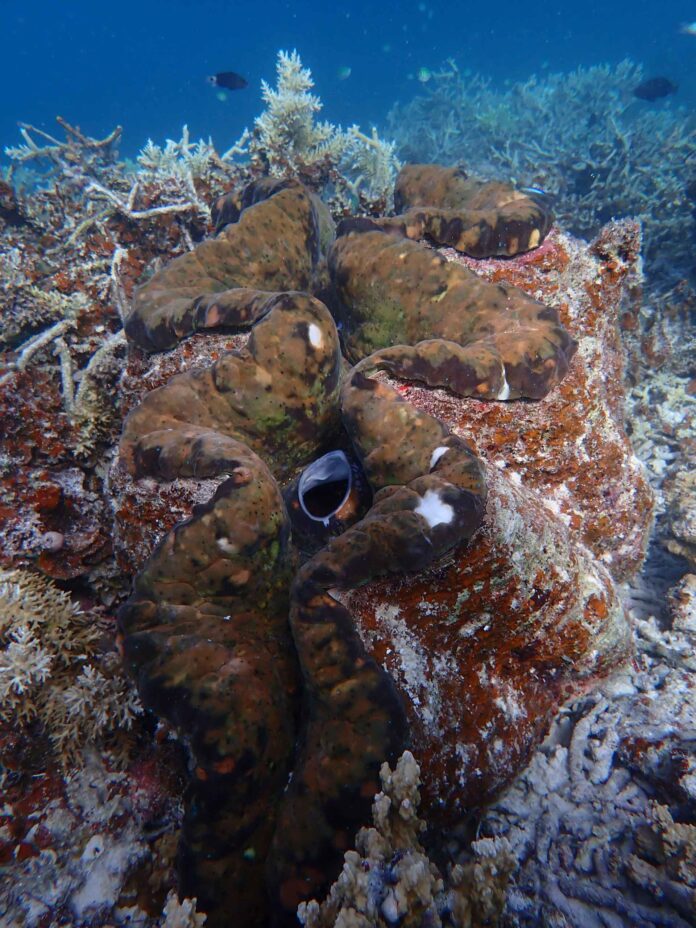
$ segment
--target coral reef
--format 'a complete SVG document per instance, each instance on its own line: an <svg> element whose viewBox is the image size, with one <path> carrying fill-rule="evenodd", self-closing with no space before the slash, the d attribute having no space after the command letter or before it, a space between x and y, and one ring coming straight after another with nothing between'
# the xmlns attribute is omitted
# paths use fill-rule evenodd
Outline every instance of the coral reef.
<svg viewBox="0 0 696 928"><path fill-rule="evenodd" d="M30 739L45 735L63 764L69 768L80 760L76 755L87 745L104 744L117 732L130 729L135 718L142 710L124 675L116 651L103 648L108 626L99 627L94 613L87 615L46 577L27 571L0 571L0 726L13 728L15 738Z"/></svg>
<svg viewBox="0 0 696 928"><path fill-rule="evenodd" d="M1 560L13 571L31 565L66 582L50 593L82 609L52 637L48 612L0 643L5 684L23 680L41 706L40 688L91 665L104 676L68 685L69 703L92 714L54 717L66 733L66 769L55 763L48 717L0 725L4 802L0 823L0 920L40 928L74 925L193 926L229 921L228 912L172 893L185 782L188 805L179 865L210 886L226 880L220 849L237 827L237 878L248 900L261 889L267 851L278 918L293 921L294 904L334 879L357 824L365 821L381 760L397 760L408 720L414 747L445 717L435 749L422 756L424 815L437 824L426 847L439 865L456 843L438 824L459 825L457 805L478 806L532 757L532 767L482 816L481 839L470 844L480 812L457 834L467 846L445 887L417 847L412 761L384 783L407 823L381 797L374 834L364 832L326 906L305 905L302 917L362 924L408 923L426 909L433 923L476 924L497 919L512 854L522 864L507 896L504 925L688 924L693 906L693 736L690 732L694 578L683 573L693 555L693 490L687 469L693 449L693 296L683 281L660 300L641 298L640 229L631 222L610 223L589 247L549 227L551 201L537 190L507 201L508 188L462 180L461 169L427 173L470 193L500 190L492 205L536 210L519 239L535 251L503 262L439 251L458 271L434 264L434 275L479 272L478 296L503 287L515 306L540 307L538 324L579 343L566 374L559 365L541 404L453 396L440 366L433 388L402 377L409 351L366 364L338 390L313 393L297 374L315 324L334 355L336 334L313 298L283 292L299 285L330 302L346 345L359 301L337 301L324 261L333 225L315 195L298 192L293 172L322 193L337 218L356 211L374 220L345 226L334 251L409 233L402 218L383 220L397 166L393 148L376 135L317 124L310 77L296 55L285 55L277 89L266 88L267 119L221 156L209 141L149 142L133 164L117 160L120 130L96 141L61 119L64 141L27 125L0 193L0 298L3 315ZM500 95L491 93L462 133L480 133L487 117L501 144L488 161L478 134L469 161L488 178L500 173L551 188L563 223L584 233L623 208L619 188L642 210L651 274L660 248L683 254L669 236L690 228L680 185L693 163L657 165L649 192L622 139L633 126L639 153L671 127L676 155L690 142L673 110L647 116L605 94L612 72L592 71L599 91L593 98L584 72L572 77L597 129L599 147L557 167L527 140L550 141L546 126L502 140ZM172 717L191 764L167 727L139 714L115 770L84 748L108 709L134 707L114 665L111 619L95 597L110 605L124 593L125 573L144 570L133 598L132 664L144 667L177 621L195 616L203 623L194 669L173 640L160 676L140 676ZM286 245L292 219L278 210L271 221L284 231L266 254L272 287L243 305L248 258L218 267L203 289L192 251L213 231L253 252L266 233L251 230L254 204L277 202L283 189L309 242ZM194 290L153 332L170 350L148 355L128 344L122 322L163 277L162 262L177 257ZM332 447L347 455L344 469L357 483L332 515L300 521L302 464ZM260 523L238 518L254 473L280 519L254 557L222 548L238 532L256 533ZM627 653L629 643L619 599L608 575L631 582L621 590L634 612L638 661L588 697L585 692ZM292 777L285 807L218 791L253 781L255 752L272 793ZM482 726L479 778L461 728L462 690L439 685L460 679L458 662L467 664L471 732ZM632 385L628 425L659 502L657 537L640 578L652 510L651 490L625 434L623 373ZM397 209L423 214L411 234L425 234L436 210L451 209L439 195L398 194ZM247 724L235 727L209 675L230 645L238 656L221 665ZM516 252L516 231L493 212L482 240ZM528 87L560 126L565 89L552 77L553 95ZM487 514L466 548L442 551L474 530L483 508L482 469L473 450L487 460ZM465 247L464 226L442 225L440 213L433 236ZM87 658L61 664L54 655L85 636ZM108 473L123 418L132 410L120 464ZM287 103L292 166L270 136L285 138L281 112ZM296 282L275 264L284 246L296 254ZM221 551L199 542L219 511ZM242 615L254 628L241 646L229 629ZM533 752L560 700L568 698L547 742ZM377 578L411 556L416 575ZM437 75L428 90L461 84L466 76ZM164 384L187 411L150 394ZM184 680L200 671L198 693L189 704ZM324 438L310 424L321 407L327 413ZM573 354L570 339L553 342L554 357ZM294 334L281 328L299 313L310 313ZM456 797L450 810L437 806L439 788ZM264 425L240 414L252 398ZM297 758L287 759L298 731L306 733ZM456 91L441 118L457 120ZM13 691L7 704L20 712L29 705ZM283 397L263 394L268 373ZM436 259L437 252L414 244L413 255ZM228 187L258 177L243 196ZM343 781L360 784L357 796L342 792ZM161 299L170 309L181 279ZM286 80L295 81L293 120ZM463 392L483 383L482 367ZM270 634L260 642L258 612ZM619 70L627 88L636 71ZM198 402L215 395L213 411Z"/></svg>
<svg viewBox="0 0 696 928"><path fill-rule="evenodd" d="M514 786L484 814L479 830L482 835L506 837L521 865L508 892L505 924L518 928L548 923L591 928L608 925L658 925L682 928L692 924L696 907L694 864L696 792L693 785L696 768L693 734L695 703L693 650L696 614L692 597L690 608L674 609L672 631L662 631L654 619L635 621L637 659L590 695L567 705L551 727L550 733Z"/></svg>
<svg viewBox="0 0 696 928"><path fill-rule="evenodd" d="M692 248L696 227L690 192L696 179L693 116L678 110L653 108L635 99L633 90L643 78L642 69L626 59L615 67L601 65L527 79L499 92L485 80L448 62L411 101L394 107L387 122L400 157L407 161L463 163L470 172L487 178L502 177L544 189L555 196L554 210L563 227L583 237L594 237L604 223L613 218L639 217L644 227L646 268L649 286L665 286L693 273Z"/></svg>
<svg viewBox="0 0 696 928"><path fill-rule="evenodd" d="M374 828L362 828L356 837L357 851L347 851L342 872L321 905L314 900L300 905L297 917L304 928L382 928L397 923L408 928L416 928L425 924L438 928L445 924L458 928L479 928L496 924L503 909L506 885L516 863L506 841L486 839L472 843L472 855L475 859L465 867L457 866L443 879L435 864L429 860L419 838L427 825L418 817L419 797L419 767L408 750L399 759L393 772L385 762L380 771L382 790L375 798L372 810Z"/></svg>

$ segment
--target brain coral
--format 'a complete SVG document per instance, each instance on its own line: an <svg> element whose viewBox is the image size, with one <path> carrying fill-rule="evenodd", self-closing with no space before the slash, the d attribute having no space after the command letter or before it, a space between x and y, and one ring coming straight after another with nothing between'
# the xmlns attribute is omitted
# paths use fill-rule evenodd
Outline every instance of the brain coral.
<svg viewBox="0 0 696 928"><path fill-rule="evenodd" d="M231 220L214 239L160 271L138 291L126 329L132 342L149 351L168 348L197 330L225 326L253 328L247 342L205 368L190 369L147 395L125 422L117 470L133 483L213 480L215 495L165 535L134 582L133 593L119 614L124 653L146 704L173 723L192 750L192 776L180 854L181 890L195 896L214 924L265 925L268 905L275 923L294 923L296 904L322 892L336 875L357 825L367 819L382 760L394 761L419 727L405 687L383 667L382 656L342 600L357 587L390 575L421 572L465 542L479 529L487 503L483 466L469 446L437 418L405 401L383 374L420 380L472 396L541 398L563 377L576 347L553 311L512 287L484 283L461 268L453 272L432 250L370 226L364 231L349 227L329 251L330 287L324 257L332 227L320 203L298 183L266 183L219 204L218 215ZM326 542L304 562L290 535L295 508L284 503L293 481L316 458L332 448L355 455L373 493L366 512L347 491L317 511L304 501ZM596 580L600 617L595 623L584 611L585 634L578 632L570 660L597 651L586 667L598 671L623 654L620 615L603 574ZM328 310L310 291L326 296L341 326L351 370L342 358L336 327ZM338 513L343 532L333 538L326 525ZM332 469L323 490L333 499ZM471 219L460 199L462 224ZM540 238L547 226L536 217ZM516 198L508 188L504 206Z"/></svg>

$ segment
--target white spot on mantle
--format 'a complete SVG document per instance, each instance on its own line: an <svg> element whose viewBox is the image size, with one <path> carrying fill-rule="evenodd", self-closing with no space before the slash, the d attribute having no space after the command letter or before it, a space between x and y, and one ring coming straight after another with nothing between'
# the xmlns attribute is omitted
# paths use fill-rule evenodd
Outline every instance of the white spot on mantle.
<svg viewBox="0 0 696 928"><path fill-rule="evenodd" d="M450 524L454 516L454 511L452 506L444 502L439 494L435 491L431 490L427 490L414 511L425 519L430 527L432 528L440 524Z"/></svg>
<svg viewBox="0 0 696 928"><path fill-rule="evenodd" d="M322 334L320 329L315 323L311 323L308 328L308 333L310 342L314 348L320 348L322 344Z"/></svg>
<svg viewBox="0 0 696 928"><path fill-rule="evenodd" d="M503 364L502 371L502 386L496 398L497 400L502 401L508 400L510 396L510 388L506 378L506 372Z"/></svg>
<svg viewBox="0 0 696 928"><path fill-rule="evenodd" d="M239 549L238 546L232 543L229 538L222 537L217 540L217 545L220 550L224 553L230 556L237 554Z"/></svg>
<svg viewBox="0 0 696 928"><path fill-rule="evenodd" d="M449 449L447 446L438 446L433 450L430 461L430 470L432 471L435 466L440 459Z"/></svg>

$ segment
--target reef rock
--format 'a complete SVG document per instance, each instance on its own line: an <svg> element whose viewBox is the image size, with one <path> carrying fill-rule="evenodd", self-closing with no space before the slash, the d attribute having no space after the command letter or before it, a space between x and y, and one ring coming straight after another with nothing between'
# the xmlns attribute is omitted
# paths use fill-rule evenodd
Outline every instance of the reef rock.
<svg viewBox="0 0 696 928"><path fill-rule="evenodd" d="M345 599L372 654L389 670L405 700L412 733L412 750L421 759L424 802L430 816L444 815L451 821L468 808L482 805L514 777L544 733L555 711L566 698L583 690L630 654L630 635L624 612L608 573L576 539L570 527L545 507L539 496L499 468L491 467L487 473L488 501L484 522L469 543L435 566L420 573L367 585Z"/></svg>

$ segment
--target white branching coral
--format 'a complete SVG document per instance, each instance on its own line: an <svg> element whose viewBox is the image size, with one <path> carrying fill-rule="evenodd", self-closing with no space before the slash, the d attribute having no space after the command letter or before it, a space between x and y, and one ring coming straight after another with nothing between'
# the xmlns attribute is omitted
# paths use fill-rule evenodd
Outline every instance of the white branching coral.
<svg viewBox="0 0 696 928"><path fill-rule="evenodd" d="M212 190L220 190L236 180L237 170L217 153L211 139L193 142L190 137L188 127L184 124L181 137L178 141L167 139L163 147L149 140L138 155L135 178L142 191L149 196L153 185L157 189L159 197L165 196L170 211L175 211L174 207L187 207L206 221L210 221L210 210L206 198Z"/></svg>
<svg viewBox="0 0 696 928"><path fill-rule="evenodd" d="M406 750L393 772L385 762L380 772L383 791L375 797L373 808L374 828L362 828L356 839L357 851L347 851L342 872L321 904L314 900L299 906L298 917L304 928L387 928L396 924L406 928L419 928L424 925L439 928L445 923L456 928L479 928L496 925L503 908L507 883L516 862L505 839L486 839L472 843L470 863L457 865L445 880L427 856L418 838L427 825L418 817L420 770L412 754Z"/></svg>
<svg viewBox="0 0 696 928"><path fill-rule="evenodd" d="M191 141L187 125L183 125L181 140L175 141L167 138L164 147L156 145L150 138L136 159L143 174L165 175L186 178L202 178L218 166L219 158L211 140L205 141L201 138L196 142Z"/></svg>
<svg viewBox="0 0 696 928"><path fill-rule="evenodd" d="M20 570L0 571L0 721L24 728L34 722L40 723L66 767L79 761L82 747L86 744L130 728L136 715L142 712L135 693L123 674L117 654L99 647L103 632L65 593L40 574Z"/></svg>
<svg viewBox="0 0 696 928"><path fill-rule="evenodd" d="M284 174L288 167L296 170L326 159L338 160L344 152L345 140L340 129L328 122L315 122L315 116L323 107L318 97L310 92L314 85L310 70L303 67L298 53L279 51L277 63L277 86L274 90L266 81L262 81L262 97L268 108L255 121L257 134L256 151L261 150L265 154L272 174Z"/></svg>
<svg viewBox="0 0 696 928"><path fill-rule="evenodd" d="M395 144L381 140L374 128L368 137L356 125L346 130L329 122L315 120L323 105L318 96L311 92L314 85L310 70L304 67L297 52L279 51L277 63L277 84L275 88L262 80L262 96L267 108L255 121L255 131L246 134L223 158L244 152L266 165L271 175L280 176L297 173L304 177L314 173L335 185L341 194L351 196L355 202L365 198L374 201L387 199L400 166L395 154Z"/></svg>
<svg viewBox="0 0 696 928"><path fill-rule="evenodd" d="M395 177L401 167L401 163L396 156L396 143L381 139L373 126L370 136L363 134L357 126L353 126L346 132L346 143L341 160L341 171L346 177L352 190L356 196L365 195L371 200L388 199L394 184Z"/></svg>

